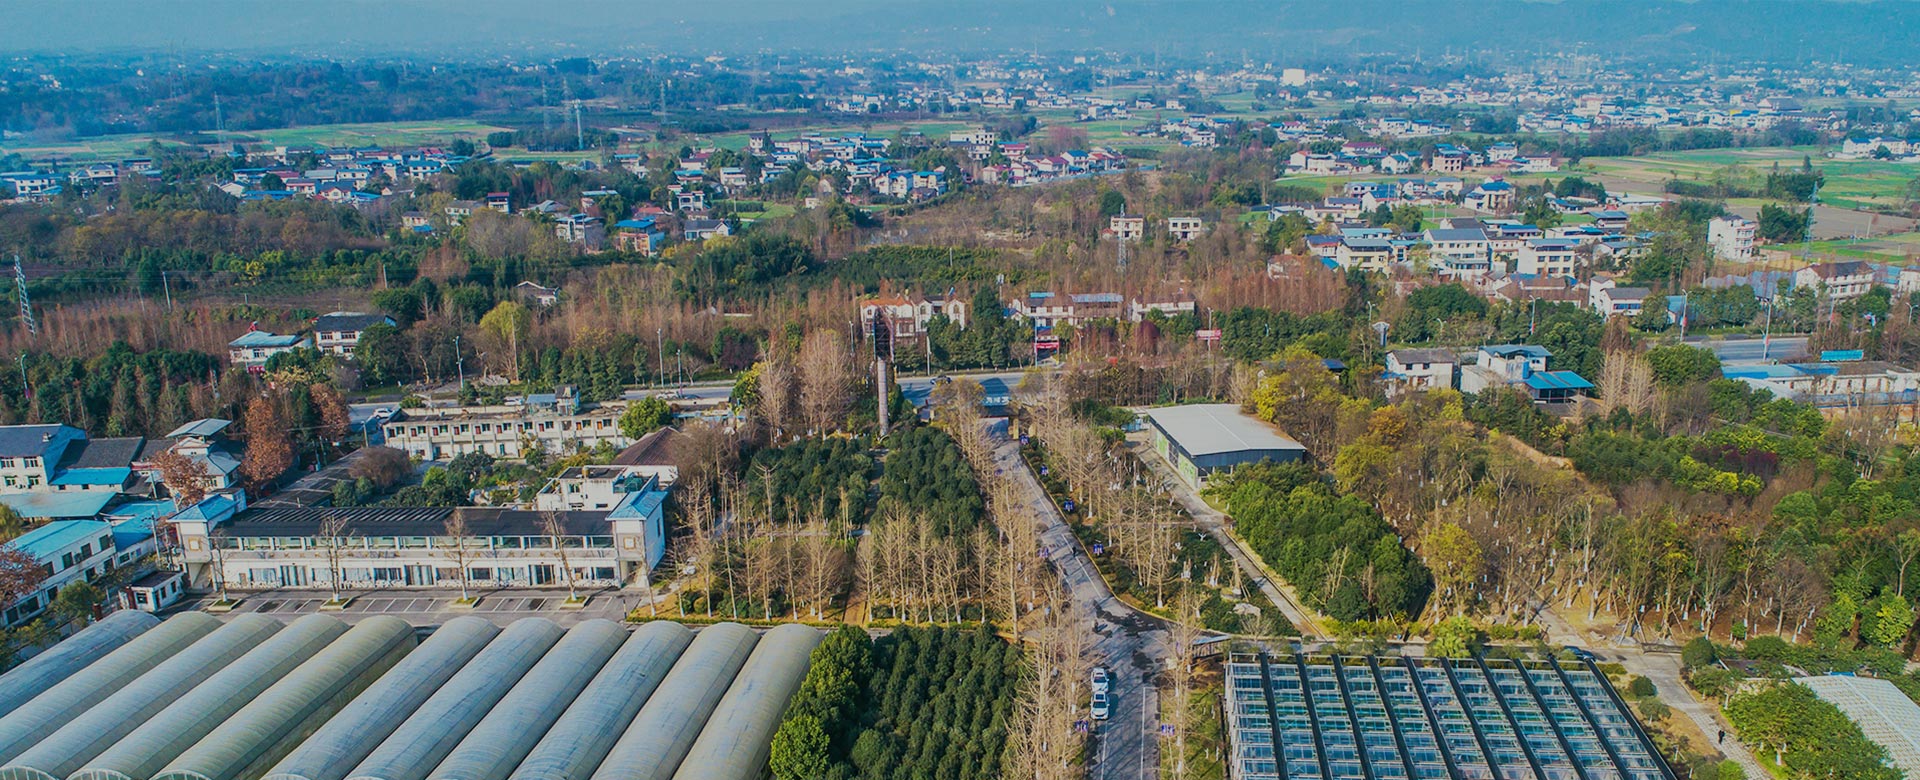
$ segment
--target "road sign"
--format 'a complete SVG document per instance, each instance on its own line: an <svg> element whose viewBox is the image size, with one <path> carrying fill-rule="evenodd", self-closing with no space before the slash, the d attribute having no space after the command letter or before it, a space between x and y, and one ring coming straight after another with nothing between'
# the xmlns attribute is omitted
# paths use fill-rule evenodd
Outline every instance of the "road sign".
<svg viewBox="0 0 1920 780"><path fill-rule="evenodd" d="M1104 554L1104 544L1097 542L1095 542L1092 547L1092 551L1095 556Z"/></svg>
<svg viewBox="0 0 1920 780"><path fill-rule="evenodd" d="M1222 329L1200 329L1195 331L1195 336L1197 340L1203 343L1211 343L1220 341L1222 337Z"/></svg>
<svg viewBox="0 0 1920 780"><path fill-rule="evenodd" d="M1065 512L1070 513L1074 512L1076 508L1075 502L1071 499L1067 499L1063 501L1063 508Z"/></svg>

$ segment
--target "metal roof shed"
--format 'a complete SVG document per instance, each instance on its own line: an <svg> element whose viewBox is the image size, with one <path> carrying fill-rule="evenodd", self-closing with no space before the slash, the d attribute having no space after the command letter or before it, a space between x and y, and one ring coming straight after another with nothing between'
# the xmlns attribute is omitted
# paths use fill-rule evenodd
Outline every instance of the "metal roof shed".
<svg viewBox="0 0 1920 780"><path fill-rule="evenodd" d="M429 771L443 760L522 676L550 650L565 632L545 618L524 618L508 626L351 771L347 776L353 780L423 780Z"/></svg>
<svg viewBox="0 0 1920 780"><path fill-rule="evenodd" d="M402 619L378 614L360 622L269 688L172 762L156 776L154 780L237 780L256 777L299 743L408 653L415 645L414 629Z"/></svg>
<svg viewBox="0 0 1920 780"><path fill-rule="evenodd" d="M675 780L756 780L766 773L772 738L789 703L809 669L811 653L824 637L818 629L798 624L785 624L772 629L761 639L739 676L735 679L675 774Z"/></svg>
<svg viewBox="0 0 1920 780"><path fill-rule="evenodd" d="M160 624L160 620L151 614L130 610L121 610L78 632L0 676L0 716L8 713L144 632Z"/></svg>
<svg viewBox="0 0 1920 780"><path fill-rule="evenodd" d="M693 632L676 623L655 620L636 629L514 772L512 780L587 780L693 640Z"/></svg>
<svg viewBox="0 0 1920 780"><path fill-rule="evenodd" d="M1288 462L1303 459L1307 452L1303 445L1281 434L1270 424L1243 413L1234 404L1201 404L1150 409L1145 413L1156 434L1154 444L1182 476L1196 483L1214 471L1260 461Z"/></svg>
<svg viewBox="0 0 1920 780"><path fill-rule="evenodd" d="M592 776L592 780L669 780L699 735L723 695L749 657L760 638L753 630L736 623L721 623L703 628Z"/></svg>
<svg viewBox="0 0 1920 780"><path fill-rule="evenodd" d="M0 767L0 780L61 780L144 723L174 701L279 631L283 624L265 615L251 613L240 615L157 666ZM203 613L186 613L174 619L195 615L211 618Z"/></svg>
<svg viewBox="0 0 1920 780"><path fill-rule="evenodd" d="M486 619L463 615L443 625L350 704L285 757L265 775L265 780L340 780L408 719L422 704L477 655L501 631Z"/></svg>
<svg viewBox="0 0 1920 780"><path fill-rule="evenodd" d="M191 613L178 616L139 636L52 687L0 719L0 760L14 758L73 719L217 628L218 620L202 613Z"/></svg>
<svg viewBox="0 0 1920 780"><path fill-rule="evenodd" d="M429 776L440 780L503 780L526 757L603 666L619 650L627 635L624 629L613 621L593 619L574 626L558 644L525 675Z"/></svg>
<svg viewBox="0 0 1920 780"><path fill-rule="evenodd" d="M274 683L347 631L346 625L333 617L315 614L298 619L178 699L72 774L68 780L148 780L169 762L178 757Z"/></svg>

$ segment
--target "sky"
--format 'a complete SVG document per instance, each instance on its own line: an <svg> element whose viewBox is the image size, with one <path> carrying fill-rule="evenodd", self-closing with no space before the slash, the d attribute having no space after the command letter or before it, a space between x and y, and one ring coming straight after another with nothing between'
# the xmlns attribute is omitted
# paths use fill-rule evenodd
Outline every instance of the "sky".
<svg viewBox="0 0 1920 780"><path fill-rule="evenodd" d="M0 6L0 53L224 52L259 57L418 57L475 59L660 52L694 54L765 51L866 52L879 50L1062 51L1101 49L1151 56L1267 61L1359 51L1436 54L1499 50L1537 55L1576 51L1648 55L1690 54L1797 61L1902 62L1920 42L1920 3L1913 0L1376 0L797 0L705 0L701 2L577 0L561 3L497 0L9 0Z"/></svg>

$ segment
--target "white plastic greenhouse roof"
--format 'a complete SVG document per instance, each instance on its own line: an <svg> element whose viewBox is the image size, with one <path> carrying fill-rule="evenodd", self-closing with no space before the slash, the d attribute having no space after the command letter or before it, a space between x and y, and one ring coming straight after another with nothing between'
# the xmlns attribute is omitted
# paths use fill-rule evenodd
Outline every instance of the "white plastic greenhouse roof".
<svg viewBox="0 0 1920 780"><path fill-rule="evenodd" d="M1822 699L1834 705L1858 725L1866 737L1886 749L1893 764L1911 777L1920 777L1920 708L1892 683L1886 680L1845 675L1829 675L1797 679Z"/></svg>

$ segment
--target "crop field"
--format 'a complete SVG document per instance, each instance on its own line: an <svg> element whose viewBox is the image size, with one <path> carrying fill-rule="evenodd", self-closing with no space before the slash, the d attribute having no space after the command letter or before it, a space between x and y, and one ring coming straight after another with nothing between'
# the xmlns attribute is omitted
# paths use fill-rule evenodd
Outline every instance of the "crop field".
<svg viewBox="0 0 1920 780"><path fill-rule="evenodd" d="M1662 153L1632 158L1586 158L1581 164L1594 170L1604 182L1656 191L1667 180L1709 181L1727 174L1729 168L1740 168L1742 174L1763 176L1776 164L1783 169L1798 166L1808 159L1826 173L1826 183L1820 193L1820 202L1842 208L1860 208L1900 204L1908 182L1920 176L1920 165L1867 160L1824 160L1822 148L1809 146L1706 150Z"/></svg>
<svg viewBox="0 0 1920 780"><path fill-rule="evenodd" d="M224 143L240 143L252 146L309 145L331 147L369 146L415 146L447 143L460 138L477 140L490 132L508 129L474 121L432 121L319 125L267 130L223 133L217 137ZM116 160L143 155L154 141L170 146L186 145L176 136L145 134L126 134L42 143L27 141L0 144L0 153L17 153L31 160L60 159L74 161ZM212 140L215 135L207 134L196 140Z"/></svg>

